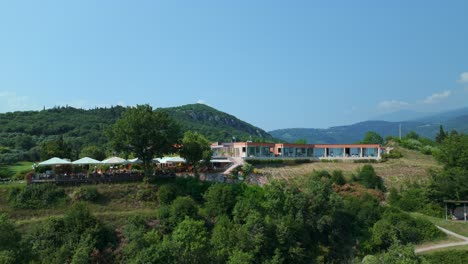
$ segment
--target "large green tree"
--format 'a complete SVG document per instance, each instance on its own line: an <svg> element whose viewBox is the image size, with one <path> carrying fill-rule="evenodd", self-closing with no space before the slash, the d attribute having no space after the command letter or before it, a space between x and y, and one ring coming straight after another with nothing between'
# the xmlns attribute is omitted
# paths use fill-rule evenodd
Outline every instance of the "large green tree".
<svg viewBox="0 0 468 264"><path fill-rule="evenodd" d="M363 144L383 144L384 140L383 139L378 133L372 131L368 131L370 132L367 132L363 140L362 141Z"/></svg>
<svg viewBox="0 0 468 264"><path fill-rule="evenodd" d="M436 154L436 159L445 166L441 172L434 172L432 176L431 186L430 186L432 198L435 198L440 200L445 199L454 199L463 200L468 199L468 135L455 133L451 133L451 135L446 138L439 147L440 151Z"/></svg>
<svg viewBox="0 0 468 264"><path fill-rule="evenodd" d="M123 113L121 118L116 122L109 133L112 146L117 151L128 155L132 153L143 161L143 165L146 172L150 172L152 159L156 157L161 157L166 154L175 152L175 145L180 141L180 129L173 119L170 118L167 113L161 110L154 111L150 105L138 105L135 107L130 108Z"/></svg>
<svg viewBox="0 0 468 264"><path fill-rule="evenodd" d="M81 158L85 157L89 157L98 160L102 160L106 158L106 155L104 151L101 147L95 146L87 146L83 148L82 149L79 156Z"/></svg>
<svg viewBox="0 0 468 264"><path fill-rule="evenodd" d="M436 135L435 140L437 143L441 144L446 137L447 139L448 134L449 133L445 132L442 125L440 125L438 134Z"/></svg>
<svg viewBox="0 0 468 264"><path fill-rule="evenodd" d="M205 163L209 162L212 152L211 154L210 142L202 135L196 132L187 131L184 135L182 142L182 147L180 151L180 155L187 160L188 163L194 165L195 169L199 164L202 159Z"/></svg>
<svg viewBox="0 0 468 264"><path fill-rule="evenodd" d="M58 139L46 142L43 143L41 147L40 156L42 160L45 160L53 157L66 158L71 158L71 154L72 150L70 146L64 140L62 136L61 135Z"/></svg>

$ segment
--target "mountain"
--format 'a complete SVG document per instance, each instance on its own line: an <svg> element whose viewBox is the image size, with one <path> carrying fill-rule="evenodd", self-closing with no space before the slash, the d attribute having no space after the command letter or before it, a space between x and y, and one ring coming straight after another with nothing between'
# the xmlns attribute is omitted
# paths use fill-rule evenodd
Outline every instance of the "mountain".
<svg viewBox="0 0 468 264"><path fill-rule="evenodd" d="M273 137L263 130L237 118L229 114L222 112L204 104L190 104L182 106L163 109L169 113L169 115L180 123L184 130L190 130L199 132L212 141L221 141L230 142L234 136L238 140L247 140L272 141Z"/></svg>
<svg viewBox="0 0 468 264"><path fill-rule="evenodd" d="M399 127L401 124L401 131L403 136L410 131L414 131L422 136L434 139L439 130L439 126L443 125L444 129L449 131L453 129L461 132L468 133L468 108L462 108L460 109L437 113L427 116L421 117L407 121L396 122L382 121L367 121L345 126L332 127L325 129L303 128L294 128L274 130L269 132L273 137L289 142L293 142L299 139L306 139L308 143L352 143L360 141L368 131L375 131L384 137L389 136L399 136Z"/></svg>
<svg viewBox="0 0 468 264"><path fill-rule="evenodd" d="M417 119L429 116L433 114L434 113L428 113L420 112L409 110L401 110L393 112L377 116L371 119L372 120L395 122L408 121Z"/></svg>
<svg viewBox="0 0 468 264"><path fill-rule="evenodd" d="M74 155L78 156L79 152L84 146L93 145L106 150L108 141L105 131L109 129L120 117L127 108L120 106L106 108L99 108L87 110L68 107L56 107L39 111L23 111L4 113L0 114L0 163L14 162L18 160L38 160L38 154L42 143L62 136L74 151ZM176 107L166 108L160 108L156 111L164 110L179 123L183 131L190 130L196 131L204 135L211 141L231 141L234 136L238 140L274 141L273 137L263 130L226 113L222 112L203 104L193 104Z"/></svg>

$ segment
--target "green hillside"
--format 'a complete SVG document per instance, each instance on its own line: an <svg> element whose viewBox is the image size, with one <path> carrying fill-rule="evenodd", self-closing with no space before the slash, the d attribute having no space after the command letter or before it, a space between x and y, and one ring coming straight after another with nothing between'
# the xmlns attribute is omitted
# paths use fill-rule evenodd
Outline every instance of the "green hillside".
<svg viewBox="0 0 468 264"><path fill-rule="evenodd" d="M127 108L120 106L106 108L98 108L87 110L68 107L58 107L36 111L13 112L0 114L0 163L13 163L19 161L39 161L41 143L62 137L67 144L72 150L72 158L77 158L82 148L88 146L96 146L102 149L109 151L106 132L120 117ZM180 125L183 131L188 130L196 131L204 135L211 141L231 141L234 136L238 140L245 140L270 141L274 138L263 130L238 119L233 116L201 104L193 104L177 107L156 109L156 111L167 111Z"/></svg>
<svg viewBox="0 0 468 264"><path fill-rule="evenodd" d="M217 110L204 104L190 104L182 106L169 108L164 109L176 120L180 123L184 130L188 130L197 131L205 135L209 139L213 141L231 141L233 136L238 140L244 140L269 141L274 140L272 136L263 130L226 113Z"/></svg>

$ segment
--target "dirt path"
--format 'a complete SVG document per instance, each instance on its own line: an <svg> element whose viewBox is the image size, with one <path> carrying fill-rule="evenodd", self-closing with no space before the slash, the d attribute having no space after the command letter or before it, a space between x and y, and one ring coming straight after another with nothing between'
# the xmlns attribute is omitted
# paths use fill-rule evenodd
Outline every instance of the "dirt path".
<svg viewBox="0 0 468 264"><path fill-rule="evenodd" d="M453 236L462 240L464 240L460 242L456 242L446 243L430 246L418 248L414 251L417 253L435 250L436 249L451 247L458 246L468 245L468 237L463 236L446 229L436 225L436 227L448 235Z"/></svg>

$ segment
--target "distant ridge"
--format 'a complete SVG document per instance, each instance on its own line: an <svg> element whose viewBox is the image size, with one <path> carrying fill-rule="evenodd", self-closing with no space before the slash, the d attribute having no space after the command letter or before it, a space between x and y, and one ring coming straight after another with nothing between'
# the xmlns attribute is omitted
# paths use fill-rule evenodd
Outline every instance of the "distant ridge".
<svg viewBox="0 0 468 264"><path fill-rule="evenodd" d="M303 128L298 128L280 129L268 132L274 137L289 142L293 142L299 139L306 139L308 143L353 143L362 140L367 131L375 131L384 137L391 136L398 136L399 132L399 126L401 123L403 136L410 131L414 131L425 137L432 138L438 133L440 125L443 125L445 130L450 130L454 129L460 132L468 133L468 107L458 109L429 115L405 121L398 122L380 121L365 121L350 125L332 127L325 129Z"/></svg>

